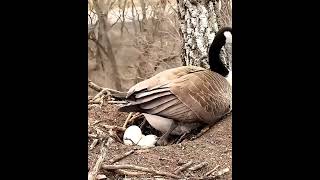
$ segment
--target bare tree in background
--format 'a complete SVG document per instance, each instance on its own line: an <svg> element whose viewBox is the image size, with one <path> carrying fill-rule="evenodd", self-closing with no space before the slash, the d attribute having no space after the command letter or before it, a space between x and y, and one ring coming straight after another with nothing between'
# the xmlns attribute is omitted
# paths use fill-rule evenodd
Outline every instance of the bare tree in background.
<svg viewBox="0 0 320 180"><path fill-rule="evenodd" d="M117 90L121 90L121 85L119 77L119 74L117 66L116 61L110 40L108 33L110 26L108 22L108 16L109 10L113 4L113 3L115 3L110 0L93 0L93 3L94 9L98 16L97 27L98 25L98 35L97 40L95 36L94 38L94 33L92 33L90 39L97 43L97 51L96 58L98 67L101 66L102 70L105 71L107 67L105 67L106 65L107 58L110 62L111 67L110 68L112 72L111 74L115 87Z"/></svg>
<svg viewBox="0 0 320 180"><path fill-rule="evenodd" d="M146 7L145 0L140 0L140 4L142 11L142 17L143 15L142 19L142 23L140 25L140 30L141 32L145 31L145 27L147 19L146 14Z"/></svg>
<svg viewBox="0 0 320 180"><path fill-rule="evenodd" d="M180 29L183 40L182 54L181 57L184 65L191 65L200 66L205 68L209 67L207 55L209 46L214 38L215 33L219 30L220 27L227 26L231 26L231 0L177 0L178 16L180 20ZM230 12L222 14L222 5L224 5L224 11L226 5L230 6ZM225 56L222 58L232 58L223 50L222 56Z"/></svg>
<svg viewBox="0 0 320 180"><path fill-rule="evenodd" d="M125 26L125 21L126 23L125 18L125 13L127 4L127 0L124 0L123 3L122 8L121 6L122 10L122 13L121 18L122 16L121 30L121 38L123 35L123 30ZM119 1L119 4L122 4L120 2L122 1Z"/></svg>

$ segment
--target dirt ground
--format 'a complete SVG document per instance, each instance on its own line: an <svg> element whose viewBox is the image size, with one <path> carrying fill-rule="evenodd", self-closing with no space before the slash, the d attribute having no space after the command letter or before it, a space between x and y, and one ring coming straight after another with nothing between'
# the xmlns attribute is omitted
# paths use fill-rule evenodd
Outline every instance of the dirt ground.
<svg viewBox="0 0 320 180"><path fill-rule="evenodd" d="M187 169L181 172L179 175L182 179L204 179L203 177L207 172L215 168L217 168L210 177L205 179L232 179L232 114L230 114L212 127L204 134L195 140L190 140L187 138L180 143L167 146L158 146L147 149L140 149L134 146L128 146L116 141L109 145L107 151L107 156L103 164L110 164L109 160L125 153L131 150L135 149L134 153L113 164L127 164L140 166L164 172L172 173L184 164L192 160L194 165L204 162L208 164L200 169L194 171ZM88 134L94 134L92 127L93 124L100 124L122 126L129 113L117 112L118 107L115 105L103 105L102 108L96 107L89 110L89 125ZM171 179L173 178L147 173L143 175L132 176L124 175L117 171L112 170L108 171L100 169L99 174L103 174L107 177L104 179ZM88 171L93 167L97 160L100 153L100 146L99 142L92 150L90 147L94 139L89 137L88 140ZM120 139L123 138L121 132L119 135ZM228 171L220 175L223 170ZM126 170L128 171L135 172L132 170Z"/></svg>

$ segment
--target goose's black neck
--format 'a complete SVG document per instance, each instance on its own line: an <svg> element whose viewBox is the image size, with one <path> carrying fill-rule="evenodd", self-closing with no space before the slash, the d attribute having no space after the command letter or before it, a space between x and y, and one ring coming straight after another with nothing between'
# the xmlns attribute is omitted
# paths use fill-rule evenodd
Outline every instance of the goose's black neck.
<svg viewBox="0 0 320 180"><path fill-rule="evenodd" d="M224 34L224 32L229 31L232 35L232 28L230 27L225 27L223 28L222 28L217 32L213 41L210 47L209 52L209 61L210 69L215 72L216 72L225 77L229 74L229 70L227 68L223 63L220 58L220 53L222 48L225 44L226 42L226 38Z"/></svg>

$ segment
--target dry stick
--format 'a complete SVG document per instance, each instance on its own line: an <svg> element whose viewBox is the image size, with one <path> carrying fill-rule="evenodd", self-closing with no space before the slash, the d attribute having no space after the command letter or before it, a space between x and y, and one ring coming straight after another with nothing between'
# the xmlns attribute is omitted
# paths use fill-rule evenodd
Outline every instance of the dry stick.
<svg viewBox="0 0 320 180"><path fill-rule="evenodd" d="M120 169L116 170L117 173L124 175L131 176L135 176L144 175L147 173L139 172L135 172L127 171Z"/></svg>
<svg viewBox="0 0 320 180"><path fill-rule="evenodd" d="M109 132L108 130L109 135L118 141L118 142L123 143L116 133L116 132L113 131L113 129L109 129Z"/></svg>
<svg viewBox="0 0 320 180"><path fill-rule="evenodd" d="M191 167L190 166L189 170L195 171L209 164L207 162L203 162L199 164Z"/></svg>
<svg viewBox="0 0 320 180"><path fill-rule="evenodd" d="M109 90L105 88L99 92L92 100L93 101L94 101L105 93L107 93L107 96L110 95L110 91L107 91ZM102 97L101 99L103 99Z"/></svg>
<svg viewBox="0 0 320 180"><path fill-rule="evenodd" d="M121 127L117 126L103 125L102 125L104 128L109 129L113 129L117 131L125 131L126 128Z"/></svg>
<svg viewBox="0 0 320 180"><path fill-rule="evenodd" d="M129 120L132 116L133 112L130 112L125 121L124 125L121 127L126 128L127 124Z"/></svg>
<svg viewBox="0 0 320 180"><path fill-rule="evenodd" d="M90 101L87 103L92 104L100 104L102 102L96 101Z"/></svg>
<svg viewBox="0 0 320 180"><path fill-rule="evenodd" d="M99 107L99 105L97 104L90 104L92 105L88 105L88 110L92 109L94 107Z"/></svg>
<svg viewBox="0 0 320 180"><path fill-rule="evenodd" d="M96 162L95 166L92 168L88 174L88 180L96 180L96 175L97 177L98 172L102 165L102 163L104 160L107 154L107 147L103 145L105 141L103 141L101 147L100 151L100 155Z"/></svg>
<svg viewBox="0 0 320 180"><path fill-rule="evenodd" d="M90 150L92 150L97 144L98 143L98 139L94 139L93 143L90 145Z"/></svg>
<svg viewBox="0 0 320 180"><path fill-rule="evenodd" d="M99 92L105 89L110 92L113 93L118 93L116 94L120 93L124 93L113 89L107 88L103 88L94 83L90 80L88 80L88 86L94 90L98 92Z"/></svg>
<svg viewBox="0 0 320 180"><path fill-rule="evenodd" d="M88 134L88 137L94 138L98 138L98 136L93 134Z"/></svg>
<svg viewBox="0 0 320 180"><path fill-rule="evenodd" d="M96 176L96 179L100 180L101 179L107 179L107 178L104 174L100 174Z"/></svg>
<svg viewBox="0 0 320 180"><path fill-rule="evenodd" d="M150 173L154 174L161 175L174 178L182 178L174 174L165 172L159 171L152 169L147 168L139 166L131 165L104 165L106 164L102 165L102 168L108 170L126 169L136 170Z"/></svg>
<svg viewBox="0 0 320 180"><path fill-rule="evenodd" d="M222 176L230 171L230 169L228 168L224 168L226 169L223 169L217 172L217 175L212 176L214 177L208 177L211 179L216 179Z"/></svg>
<svg viewBox="0 0 320 180"><path fill-rule="evenodd" d="M191 159L190 161L183 165L174 172L174 174L178 174L183 171L189 167L193 164L193 162Z"/></svg>
<svg viewBox="0 0 320 180"><path fill-rule="evenodd" d="M109 160L111 164L112 164L119 161L120 160L126 157L135 152L135 150L131 150L129 151L124 154L113 159L111 159Z"/></svg>
<svg viewBox="0 0 320 180"><path fill-rule="evenodd" d="M129 102L125 101L106 101L110 104L127 104Z"/></svg>
<svg viewBox="0 0 320 180"><path fill-rule="evenodd" d="M112 119L110 119L106 118L106 119L98 121L96 121L91 125L94 126L103 122L115 121ZM112 125L112 127L113 127L113 126Z"/></svg>
<svg viewBox="0 0 320 180"><path fill-rule="evenodd" d="M218 164L217 166L216 166L211 170L204 174L206 175L204 177L208 176L214 172L219 166Z"/></svg>
<svg viewBox="0 0 320 180"><path fill-rule="evenodd" d="M89 79L88 80L88 86L94 90L98 92L102 91L103 89L103 88L94 83Z"/></svg>
<svg viewBox="0 0 320 180"><path fill-rule="evenodd" d="M100 107L102 107L104 102L105 95L102 95L100 98ZM107 96L111 95L110 94L110 93L109 91Z"/></svg>
<svg viewBox="0 0 320 180"><path fill-rule="evenodd" d="M130 122L131 123L135 122L133 121L143 116L143 114L138 113L133 116L132 117L129 121L128 119L128 124Z"/></svg>

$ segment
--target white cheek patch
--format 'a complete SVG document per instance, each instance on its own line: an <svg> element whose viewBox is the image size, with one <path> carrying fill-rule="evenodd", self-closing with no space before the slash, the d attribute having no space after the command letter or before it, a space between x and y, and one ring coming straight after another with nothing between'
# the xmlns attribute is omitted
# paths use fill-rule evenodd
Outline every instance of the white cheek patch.
<svg viewBox="0 0 320 180"><path fill-rule="evenodd" d="M224 35L226 38L226 43L232 43L232 36L231 32L227 31L226 32L225 30Z"/></svg>

